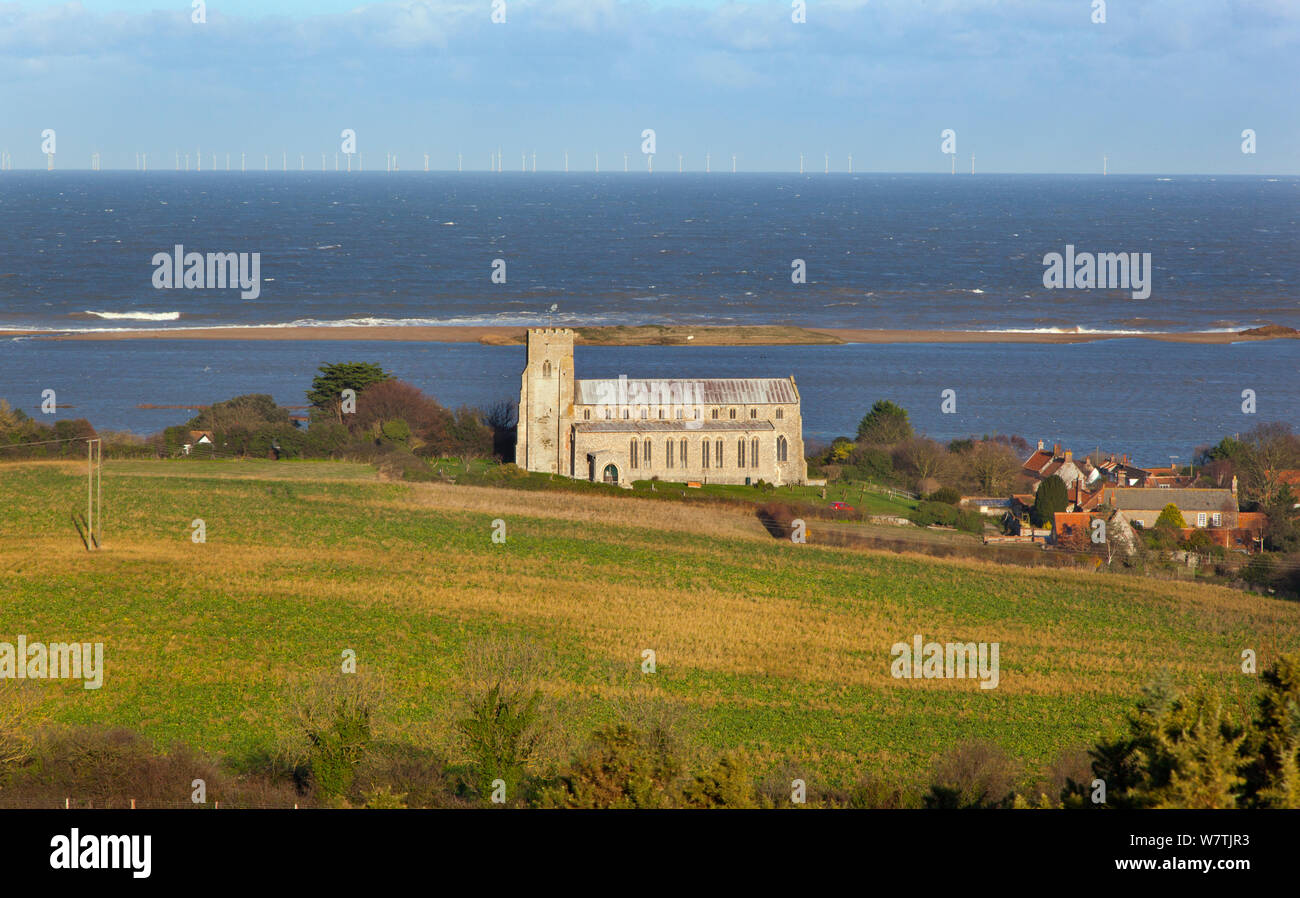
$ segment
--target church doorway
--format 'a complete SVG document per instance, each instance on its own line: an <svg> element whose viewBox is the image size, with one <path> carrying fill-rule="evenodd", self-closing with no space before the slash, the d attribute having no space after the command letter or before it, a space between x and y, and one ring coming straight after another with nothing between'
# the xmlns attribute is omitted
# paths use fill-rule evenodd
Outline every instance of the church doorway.
<svg viewBox="0 0 1300 898"><path fill-rule="evenodd" d="M607 464L603 470L602 479L604 483L614 484L618 484L618 472L616 466L612 464Z"/></svg>

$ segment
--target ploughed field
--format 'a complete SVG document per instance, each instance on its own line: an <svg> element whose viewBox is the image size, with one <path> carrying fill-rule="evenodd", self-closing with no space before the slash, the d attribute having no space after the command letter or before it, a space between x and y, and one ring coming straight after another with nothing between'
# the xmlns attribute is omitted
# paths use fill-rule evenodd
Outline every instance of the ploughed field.
<svg viewBox="0 0 1300 898"><path fill-rule="evenodd" d="M37 684L54 721L130 727L164 746L179 741L235 761L264 753L292 734L294 705L310 682L339 669L345 649L355 651L358 669L384 683L376 735L440 749L455 760L469 646L497 633L533 642L546 659L542 693L564 739L551 748L558 760L596 726L633 714L669 720L701 754L743 747L762 770L788 761L828 783L847 784L866 774L894 783L921 781L934 759L966 739L993 741L1035 771L1115 727L1142 686L1163 666L1185 687L1203 682L1228 690L1243 707L1255 681L1239 669L1242 649L1255 649L1263 666L1300 643L1300 605L1219 588L1110 575L1018 568L817 546L815 521L807 546L772 539L753 514L637 498L381 481L369 467L338 462L119 462L104 465L103 550L85 552L70 517L86 509L85 465L57 462L0 464L0 640L104 642L103 688L50 679ZM917 634L926 641L1000 644L998 688L981 690L978 679L893 679L890 647ZM655 652L655 673L642 673L645 650ZM206 543L191 539L196 518L204 521Z"/></svg>

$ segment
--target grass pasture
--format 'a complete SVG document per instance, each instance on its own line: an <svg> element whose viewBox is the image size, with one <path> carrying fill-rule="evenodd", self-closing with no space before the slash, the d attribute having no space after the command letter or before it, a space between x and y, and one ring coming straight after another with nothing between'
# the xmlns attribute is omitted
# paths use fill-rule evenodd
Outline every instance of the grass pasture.
<svg viewBox="0 0 1300 898"><path fill-rule="evenodd" d="M620 496L535 492L435 483L382 483L367 466L340 463L120 461L104 466L104 550L86 553L69 519L85 502L85 470L74 463L0 464L0 640L104 641L107 673L100 691L53 680L38 684L55 721L129 726L163 746L177 739L237 763L289 733L297 693L312 677L338 670L342 651L355 650L360 669L384 680L380 734L457 753L453 735L469 643L492 633L519 634L542 647L550 661L543 690L568 742L556 747L557 759L594 726L626 713L671 715L702 753L743 747L762 768L788 759L809 776L844 785L865 772L895 783L922 779L934 758L965 739L997 742L1036 774L1063 750L1081 747L1114 725L1158 668L1169 668L1182 685L1210 681L1244 700L1255 685L1239 668L1241 650L1256 649L1261 665L1300 646L1300 605L1215 587L790 544L771 539L754 515ZM893 680L889 674L890 646L919 633L929 640L1000 643L1001 685L982 691L975 680ZM641 674L643 650L657 652L657 673ZM190 540L194 519L206 522L207 543ZM496 518L506 521L506 543L490 539Z"/></svg>

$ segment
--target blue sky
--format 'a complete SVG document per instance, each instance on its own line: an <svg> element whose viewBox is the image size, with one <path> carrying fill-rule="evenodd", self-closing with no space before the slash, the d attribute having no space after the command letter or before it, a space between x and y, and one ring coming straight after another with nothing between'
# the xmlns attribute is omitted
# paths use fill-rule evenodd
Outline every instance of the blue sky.
<svg viewBox="0 0 1300 898"><path fill-rule="evenodd" d="M1108 0L1105 25L1092 23L1092 0L807 0L807 23L791 22L791 3L617 0L506 0L506 24L491 22L492 0L443 0L360 4L346 0L209 0L206 25L192 23L190 0L91 0L63 3L0 2L0 143L19 168L43 167L40 132L57 131L57 168L84 168L97 148L106 168L133 168L136 152L148 152L151 168L172 168L175 151L234 157L245 150L254 169L268 153L277 169L282 151L318 169L323 150L331 168L343 128L355 129L367 170L383 169L386 151L397 152L402 168L455 168L459 150L468 169L487 167L489 152L502 148L505 170L519 170L521 153L537 153L538 169L560 169L567 148L572 169L621 169L623 152L642 170L641 131L652 127L657 137L656 171L703 168L706 151L720 170L736 152L741 171L794 170L803 151L809 169L845 170L850 152L858 171L948 171L950 159L939 151L944 128L957 132L957 169L999 172L1098 172L1105 152L1112 172L1300 174L1300 118L1295 97L1300 71L1300 0ZM1257 133L1257 154L1241 153L1242 130Z"/></svg>

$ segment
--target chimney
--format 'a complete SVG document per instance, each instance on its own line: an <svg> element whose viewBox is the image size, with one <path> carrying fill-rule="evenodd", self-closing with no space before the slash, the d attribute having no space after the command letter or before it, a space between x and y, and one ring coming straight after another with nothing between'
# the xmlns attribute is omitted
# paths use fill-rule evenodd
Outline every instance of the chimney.
<svg viewBox="0 0 1300 898"><path fill-rule="evenodd" d="M1064 458L1065 462L1072 462L1072 451L1067 449L1064 453Z"/></svg>
<svg viewBox="0 0 1300 898"><path fill-rule="evenodd" d="M1053 457L1059 457L1061 452L1060 446L1059 442L1053 445Z"/></svg>
<svg viewBox="0 0 1300 898"><path fill-rule="evenodd" d="M1044 441L1040 438L1037 443L1037 447L1038 451L1042 451L1044 448Z"/></svg>
<svg viewBox="0 0 1300 898"><path fill-rule="evenodd" d="M1233 495L1236 495L1238 491L1238 480L1235 474L1232 479L1231 486L1231 491Z"/></svg>

